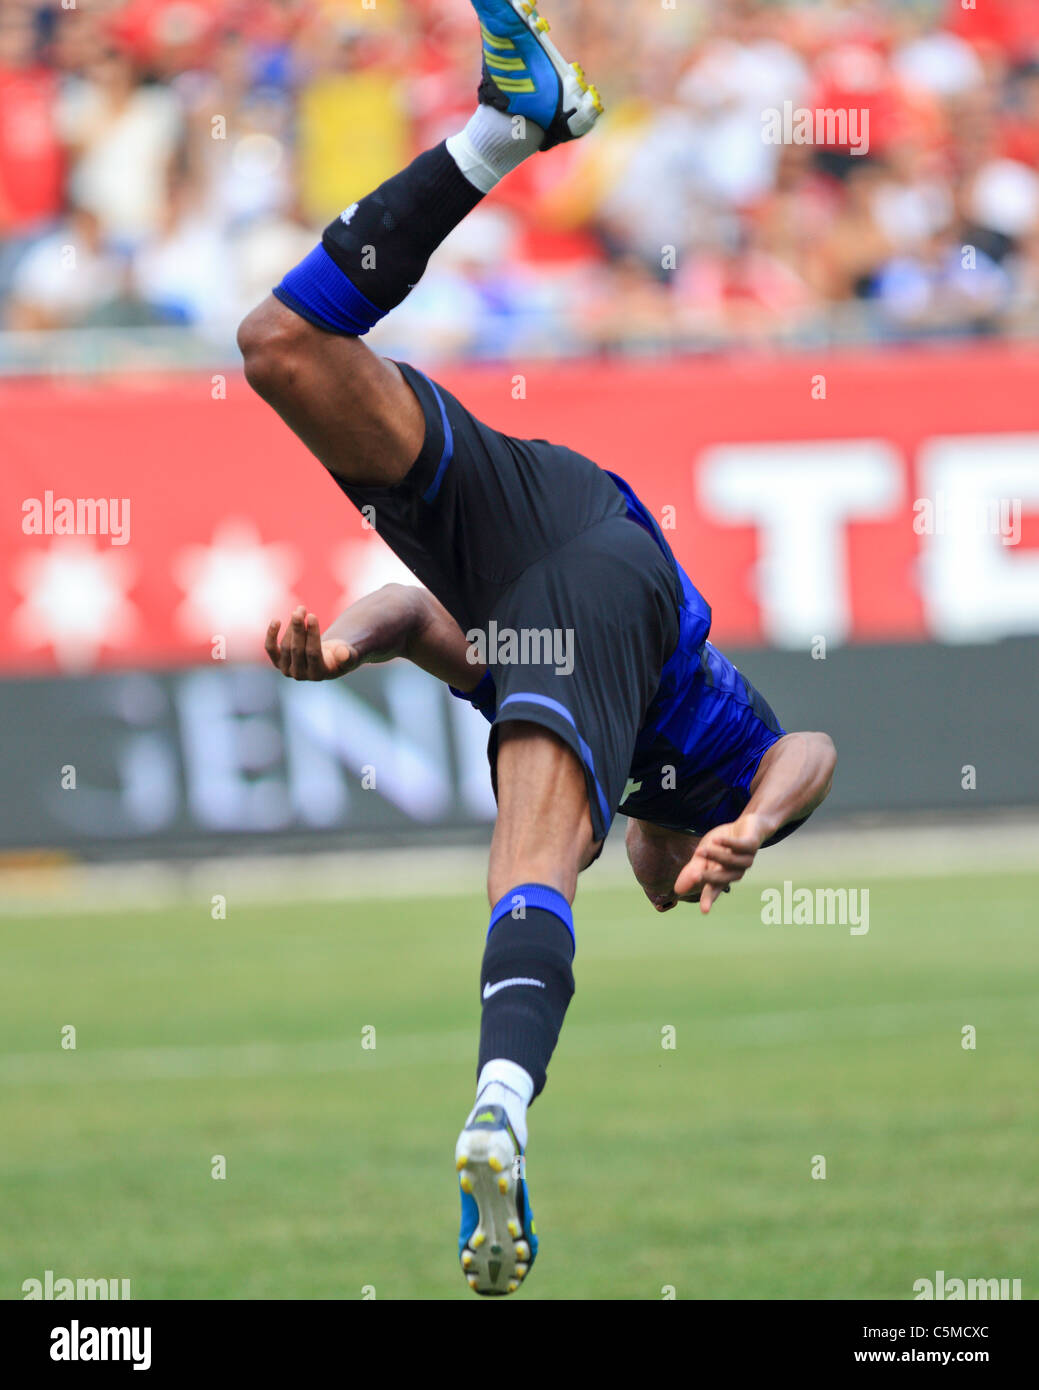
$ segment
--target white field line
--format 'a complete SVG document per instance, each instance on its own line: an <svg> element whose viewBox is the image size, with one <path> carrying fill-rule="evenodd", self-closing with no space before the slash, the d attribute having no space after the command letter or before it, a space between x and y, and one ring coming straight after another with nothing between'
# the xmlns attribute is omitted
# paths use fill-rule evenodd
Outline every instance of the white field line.
<svg viewBox="0 0 1039 1390"><path fill-rule="evenodd" d="M57 1049L0 1056L0 1085L82 1085L106 1081L129 1082L263 1077L354 1072L471 1061L476 1057L476 1029L394 1035L383 1031L374 1050L362 1050L360 1037L287 1044L256 1042L223 1045L139 1047L63 1052ZM886 1038L932 1034L936 1028L948 1027L950 1047L958 1047L961 1024L987 1010L989 1025L995 1015L1006 1022L1034 1028L1039 1012L1039 995L824 1007L813 1010L738 1014L682 1023L675 1038L679 1048L695 1046L700 1055L713 1051ZM621 1024L567 1024L561 1045L570 1057L643 1054L657 1059L662 1050L660 1021Z"/></svg>
<svg viewBox="0 0 1039 1390"><path fill-rule="evenodd" d="M443 896L484 895L488 851L482 847L424 847L401 849L254 855L184 861L144 861L0 868L0 915L14 913L72 915L123 910L146 911L182 903L208 903L215 893L241 904ZM861 826L809 826L759 856L748 882L766 886L797 876L827 881L882 877L931 877L963 872L966 865L983 865L985 872L1039 867L1039 817L981 817L976 824ZM637 895L623 849L623 817L619 821L600 860L581 879L582 890L613 889L625 885Z"/></svg>

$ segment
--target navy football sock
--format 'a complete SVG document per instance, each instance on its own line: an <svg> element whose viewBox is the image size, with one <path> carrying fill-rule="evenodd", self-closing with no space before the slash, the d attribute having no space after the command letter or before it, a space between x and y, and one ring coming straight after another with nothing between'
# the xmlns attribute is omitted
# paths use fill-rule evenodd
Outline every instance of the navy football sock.
<svg viewBox="0 0 1039 1390"><path fill-rule="evenodd" d="M285 277L274 293L285 305L325 330L348 335L361 335L404 299L421 278L430 255L485 195L466 178L444 142L418 156L409 166L349 208L325 229L321 244Z"/></svg>
<svg viewBox="0 0 1039 1390"><path fill-rule="evenodd" d="M492 1059L508 1059L525 1070L533 1080L535 1098L545 1086L547 1069L574 989L572 966L575 945L570 907L560 892L542 884L522 884L506 893L493 908L481 973L482 1011L478 1073Z"/></svg>

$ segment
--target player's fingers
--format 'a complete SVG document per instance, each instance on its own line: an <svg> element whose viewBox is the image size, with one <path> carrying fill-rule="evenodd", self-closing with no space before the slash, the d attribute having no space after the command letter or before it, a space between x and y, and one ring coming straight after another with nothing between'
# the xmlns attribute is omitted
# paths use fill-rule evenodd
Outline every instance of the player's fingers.
<svg viewBox="0 0 1039 1390"><path fill-rule="evenodd" d="M354 651L346 643L345 642L325 643L322 648L322 659L325 673L334 676L345 674L356 664Z"/></svg>
<svg viewBox="0 0 1039 1390"><path fill-rule="evenodd" d="M675 891L678 896L685 896L700 886L712 885L719 888L741 879L745 871L745 867L724 865L703 856L701 845L692 859L678 875L675 885Z"/></svg>
<svg viewBox="0 0 1039 1390"><path fill-rule="evenodd" d="M291 632L291 618L281 635L280 643L278 647L276 663L280 672L286 677L290 675L291 657L291 648L290 644Z"/></svg>
<svg viewBox="0 0 1039 1390"><path fill-rule="evenodd" d="M289 618L282 633L278 661L279 671L288 678L292 676L292 640L294 612Z"/></svg>
<svg viewBox="0 0 1039 1390"><path fill-rule="evenodd" d="M706 915L722 890L709 883L704 888L700 900L700 908L702 913Z"/></svg>
<svg viewBox="0 0 1039 1390"><path fill-rule="evenodd" d="M732 849L723 842L715 840L709 843L703 843L698 847L698 851L701 856L725 867L738 867L745 870L751 867L755 857L753 852Z"/></svg>
<svg viewBox="0 0 1039 1390"><path fill-rule="evenodd" d="M264 646L266 653L274 666L280 669L280 648L278 637L281 625L281 619L273 619L270 623L266 632Z"/></svg>
<svg viewBox="0 0 1039 1390"><path fill-rule="evenodd" d="M674 885L674 895L681 899L697 889L703 882L703 873L706 866L703 861L695 857L679 872Z"/></svg>
<svg viewBox="0 0 1039 1390"><path fill-rule="evenodd" d="M293 614L290 625L290 652L291 656L290 673L295 680L303 680L307 679L306 633L304 624L305 612L302 608L296 610Z"/></svg>
<svg viewBox="0 0 1039 1390"><path fill-rule="evenodd" d="M760 846L754 839L748 836L743 837L722 833L715 836L711 843L717 843L725 846L736 853L754 855Z"/></svg>
<svg viewBox="0 0 1039 1390"><path fill-rule="evenodd" d="M730 867L709 863L704 870L702 877L704 883L720 887L739 881L747 870L741 867Z"/></svg>
<svg viewBox="0 0 1039 1390"><path fill-rule="evenodd" d="M305 616L304 631L304 647L308 676L312 679L322 679L326 673L320 630L316 615L308 612Z"/></svg>
<svg viewBox="0 0 1039 1390"><path fill-rule="evenodd" d="M704 862L712 869L730 869L737 870L741 873L746 873L754 861L754 855L735 855L726 849L719 849L719 851L704 854Z"/></svg>

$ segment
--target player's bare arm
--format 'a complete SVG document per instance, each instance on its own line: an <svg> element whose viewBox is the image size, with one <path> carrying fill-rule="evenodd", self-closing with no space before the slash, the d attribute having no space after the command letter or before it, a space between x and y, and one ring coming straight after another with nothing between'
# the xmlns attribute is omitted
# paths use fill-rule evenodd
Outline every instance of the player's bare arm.
<svg viewBox="0 0 1039 1390"><path fill-rule="evenodd" d="M388 584L350 605L322 634L317 616L301 605L294 611L281 634L281 621L273 618L266 633L265 650L273 665L285 676L298 680L324 680L346 675L362 665L379 663L402 657L463 692L476 688L487 669L483 663L472 660L473 652L456 621L430 592L412 585Z"/></svg>
<svg viewBox="0 0 1039 1390"><path fill-rule="evenodd" d="M483 681L486 664L473 660L473 650L455 620L431 593L415 586L389 584L349 606L322 635L317 617L301 605L292 614L282 634L280 619L271 620L264 645L271 663L286 677L306 682L346 676L365 664L404 658L460 691L472 691ZM519 722L504 726L498 757L500 803L488 870L488 897L493 904L516 882L521 867L572 900L576 891L577 874L592 863L600 847L593 833L585 796L583 772L566 744L532 725Z"/></svg>
<svg viewBox="0 0 1039 1390"><path fill-rule="evenodd" d="M719 895L741 879L752 865L758 850L785 826L803 820L821 805L831 789L837 754L831 737L823 732L796 732L784 735L764 753L751 784L751 795L743 812L736 821L714 827L701 836L683 834L634 819L630 820L625 844L635 876L657 911L666 911L681 902L698 902L706 914Z"/></svg>

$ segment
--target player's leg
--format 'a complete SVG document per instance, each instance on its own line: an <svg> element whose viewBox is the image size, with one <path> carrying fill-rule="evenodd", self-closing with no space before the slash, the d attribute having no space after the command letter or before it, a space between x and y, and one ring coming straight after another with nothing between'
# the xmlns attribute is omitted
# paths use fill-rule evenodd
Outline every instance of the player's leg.
<svg viewBox="0 0 1039 1390"><path fill-rule="evenodd" d="M599 850L590 812L585 771L572 749L546 728L522 720L501 726L496 756L498 812L487 874L491 919L482 971L483 1010L479 1060L481 1086L476 1096L479 1103L495 1059L505 1057L528 1073L532 1084L531 1098L541 1092L573 987L570 965L576 946L570 909L576 892L578 874L594 860ZM522 1146L526 1141L525 1107L514 1106L496 1092L491 1098L504 1103ZM502 987L502 981L525 981Z"/></svg>
<svg viewBox="0 0 1039 1390"><path fill-rule="evenodd" d="M498 814L491 848L488 875L488 897L493 906L511 886L520 881L537 881L552 886L571 904L576 891L577 874L592 861L596 847L588 804L584 770L569 746L538 725L519 721L503 725L500 732L497 759Z"/></svg>
<svg viewBox="0 0 1039 1390"><path fill-rule="evenodd" d="M327 470L350 484L376 486L392 485L404 477L422 445L426 420L417 398L394 364L376 355L357 337L339 336L320 330L270 295L240 326L238 338L249 385L269 404Z"/></svg>
<svg viewBox="0 0 1039 1390"><path fill-rule="evenodd" d="M586 133L602 108L577 65L567 65L546 35L548 26L524 0L472 0L482 28L484 63L477 108L467 126L346 210L325 231L320 245L284 278L272 297L246 318L238 334L248 380L328 469L349 484L378 486L400 482L416 455L423 439L423 414L398 368L373 354L357 340L405 298L421 277L431 253L502 177L532 153Z"/></svg>
<svg viewBox="0 0 1039 1390"><path fill-rule="evenodd" d="M482 1011L476 1103L455 1149L463 1205L459 1247L463 1269L473 1290L486 1294L505 1294L516 1290L538 1252L522 1164L527 1135L526 1109L545 1085L547 1069L573 992L574 933L570 909L579 873L598 852L588 802L585 771L573 751L556 735L536 725L519 720L501 727L497 753L498 817L492 845L487 887L493 911L481 971Z"/></svg>
<svg viewBox="0 0 1039 1390"><path fill-rule="evenodd" d="M397 367L371 351L359 337L404 299L421 277L429 254L484 196L461 171L445 143L429 151L342 214L324 232L321 244L283 278L269 298L244 320L238 335L248 381L331 472L347 483L363 486L393 485L403 478L419 451L424 437L424 416L419 403Z"/></svg>
<svg viewBox="0 0 1039 1390"><path fill-rule="evenodd" d="M621 514L608 516L528 566L494 606L498 630L552 637L493 666L496 708L491 747L499 806L488 883L493 908L481 975L482 1007L478 1102L456 1146L463 1205L460 1256L465 1273L478 1293L507 1293L520 1283L536 1251L524 1177L510 1167L515 1158L525 1163L526 1106L540 1092L574 987L572 901L579 871L595 856L623 794L640 726L679 633L677 574L663 549L644 528Z"/></svg>

